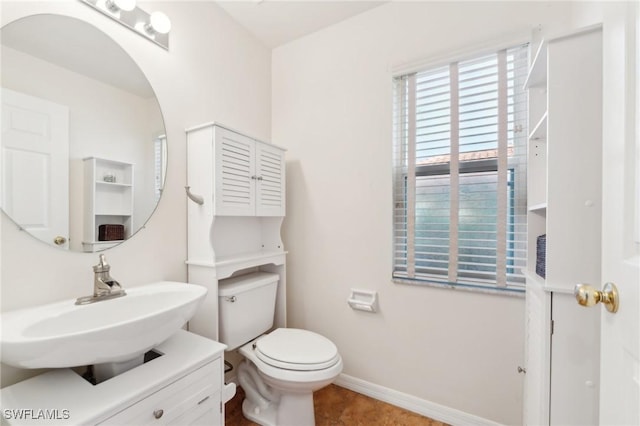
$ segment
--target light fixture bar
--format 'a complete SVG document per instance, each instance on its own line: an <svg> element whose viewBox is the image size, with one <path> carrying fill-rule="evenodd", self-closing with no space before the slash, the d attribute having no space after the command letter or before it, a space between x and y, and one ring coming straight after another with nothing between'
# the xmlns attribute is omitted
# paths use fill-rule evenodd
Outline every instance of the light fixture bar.
<svg viewBox="0 0 640 426"><path fill-rule="evenodd" d="M169 31L171 26L169 18L161 12L148 13L135 5L135 0L122 1L114 0L78 0L89 6L145 38L151 41L169 51ZM161 16L161 28L154 28L154 21L158 21L157 16ZM119 4L127 4L122 9ZM154 15L154 19L152 22L152 15Z"/></svg>

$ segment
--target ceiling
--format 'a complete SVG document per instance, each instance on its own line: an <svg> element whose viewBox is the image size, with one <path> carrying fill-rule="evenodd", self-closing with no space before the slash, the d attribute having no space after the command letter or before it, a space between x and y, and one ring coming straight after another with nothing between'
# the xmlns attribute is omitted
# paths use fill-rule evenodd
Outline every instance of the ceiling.
<svg viewBox="0 0 640 426"><path fill-rule="evenodd" d="M344 20L385 3L387 1L371 1L349 0L336 1L328 0L298 0L294 1L278 0L262 0L226 1L215 1L222 8L236 21L255 36L267 47L274 48Z"/></svg>

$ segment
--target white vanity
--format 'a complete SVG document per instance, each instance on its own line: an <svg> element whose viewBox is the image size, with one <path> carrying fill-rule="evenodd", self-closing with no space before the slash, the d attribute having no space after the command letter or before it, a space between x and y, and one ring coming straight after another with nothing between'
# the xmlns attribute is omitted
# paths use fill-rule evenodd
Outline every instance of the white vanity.
<svg viewBox="0 0 640 426"><path fill-rule="evenodd" d="M162 355L124 373L98 384L93 385L71 369L56 369L0 390L3 424L16 425L125 425L224 425L223 382L223 358L225 345L185 331L180 330L154 350Z"/></svg>

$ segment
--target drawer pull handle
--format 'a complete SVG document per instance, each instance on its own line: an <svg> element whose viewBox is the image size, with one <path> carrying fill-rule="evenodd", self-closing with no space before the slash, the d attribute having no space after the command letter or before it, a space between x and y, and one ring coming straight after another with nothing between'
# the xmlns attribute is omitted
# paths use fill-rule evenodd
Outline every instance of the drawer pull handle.
<svg viewBox="0 0 640 426"><path fill-rule="evenodd" d="M207 396L201 400L197 403L199 405L203 403L211 397L209 396Z"/></svg>
<svg viewBox="0 0 640 426"><path fill-rule="evenodd" d="M164 413L165 412L161 409L153 411L153 414L156 419L160 419L163 415Z"/></svg>

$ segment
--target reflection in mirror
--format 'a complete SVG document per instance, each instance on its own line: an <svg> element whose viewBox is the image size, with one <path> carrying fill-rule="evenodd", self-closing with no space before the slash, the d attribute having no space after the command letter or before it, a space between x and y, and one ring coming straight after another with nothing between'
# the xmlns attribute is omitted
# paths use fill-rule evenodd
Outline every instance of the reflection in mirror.
<svg viewBox="0 0 640 426"><path fill-rule="evenodd" d="M1 30L2 144L0 183L2 209L19 227L45 243L76 251L100 251L111 247L129 238L144 225L155 209L163 189L166 166L166 143L163 119L155 94L142 72L128 54L110 38L92 25L71 17L46 14L26 17L7 24Z"/></svg>

